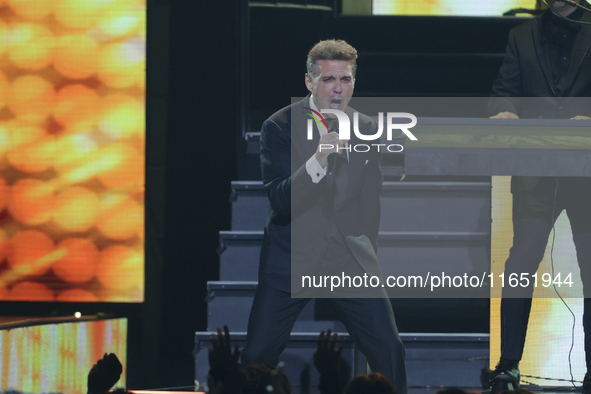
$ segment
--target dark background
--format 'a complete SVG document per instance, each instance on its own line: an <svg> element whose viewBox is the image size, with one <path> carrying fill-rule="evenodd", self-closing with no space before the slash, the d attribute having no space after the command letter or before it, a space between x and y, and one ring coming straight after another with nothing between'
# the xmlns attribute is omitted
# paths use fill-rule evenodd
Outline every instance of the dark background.
<svg viewBox="0 0 591 394"><path fill-rule="evenodd" d="M359 50L356 96L487 96L502 61L509 29L521 21L513 18L397 17L366 17L338 16L339 4L331 11L307 8L248 7L247 0L148 0L147 99L146 297L144 304L96 304L2 303L3 314L24 316L70 315L77 311L87 314L109 312L129 318L128 366L128 388L191 386L194 379L193 334L206 328L206 281L218 279L218 231L230 229L230 181L259 179L258 156L247 153L244 137L248 132L256 132L265 118L290 102L290 98L308 94L304 82L306 53L318 40L330 38L343 38ZM468 310L461 300L436 300L397 316L401 332L488 332L488 300L479 300L480 310Z"/></svg>

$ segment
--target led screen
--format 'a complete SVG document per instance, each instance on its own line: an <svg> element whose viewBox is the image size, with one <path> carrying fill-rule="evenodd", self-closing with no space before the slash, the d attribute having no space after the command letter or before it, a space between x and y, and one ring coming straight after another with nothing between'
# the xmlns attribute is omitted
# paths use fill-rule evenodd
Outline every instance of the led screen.
<svg viewBox="0 0 591 394"><path fill-rule="evenodd" d="M93 365L107 353L115 353L123 365L123 372L116 386L125 388L127 367L126 356L127 319L122 319L74 323L50 324L4 330L0 330L0 388L2 392L15 391L23 393L58 393L85 394L87 390L87 376Z"/></svg>
<svg viewBox="0 0 591 394"><path fill-rule="evenodd" d="M143 302L144 268L145 76L146 5L144 0L0 0L0 300L40 301Z"/></svg>
<svg viewBox="0 0 591 394"><path fill-rule="evenodd" d="M583 299L567 297L569 293L564 286L557 286L556 290L564 297L564 302L557 296L553 287L538 286L535 291L532 306L523 356L520 366L521 373L529 376L525 380L541 385L572 386L568 381L551 381L530 377L535 377L570 380L569 363L569 354L573 338L574 344L570 358L574 380L582 381L586 371L584 349L584 338L582 325ZM492 207L491 272L502 272L513 241L512 212L512 196L510 192L510 177L493 177L492 186ZM544 258L537 274L550 273L554 263L554 272L572 273L573 281L580 283L580 277L572 235L567 215L564 211L555 222L555 237L550 237ZM490 351L491 369L495 366L500 356L500 299L495 297L491 301ZM573 317L564 303L571 309L575 317L574 338L573 337Z"/></svg>
<svg viewBox="0 0 591 394"><path fill-rule="evenodd" d="M505 12L509 10L518 8L535 9L536 0L508 0L486 1L462 0L444 0L422 1L388 0L373 0L373 15L420 15L443 16L500 16Z"/></svg>

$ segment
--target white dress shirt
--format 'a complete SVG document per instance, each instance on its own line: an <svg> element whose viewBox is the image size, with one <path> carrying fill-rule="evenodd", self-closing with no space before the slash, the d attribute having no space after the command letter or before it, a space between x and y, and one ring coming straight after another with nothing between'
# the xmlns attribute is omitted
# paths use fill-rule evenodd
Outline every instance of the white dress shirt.
<svg viewBox="0 0 591 394"><path fill-rule="evenodd" d="M307 173L311 176L313 183L319 183L326 175L326 168L321 166L316 157L316 151L306 163L306 169ZM320 137L328 133L328 131L325 125L321 122L320 124L316 123L316 129L318 130ZM310 108L316 111L319 109L315 105L312 94L309 99L310 103ZM348 159L349 154L348 150L346 150ZM346 147L349 144L345 144Z"/></svg>

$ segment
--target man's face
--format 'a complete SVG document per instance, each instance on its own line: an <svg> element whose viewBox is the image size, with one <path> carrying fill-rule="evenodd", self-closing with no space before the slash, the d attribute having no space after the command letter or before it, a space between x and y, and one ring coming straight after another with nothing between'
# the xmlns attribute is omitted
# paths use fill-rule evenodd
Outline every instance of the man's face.
<svg viewBox="0 0 591 394"><path fill-rule="evenodd" d="M577 7L570 5L563 1L553 0L547 0L547 4L548 4L550 9L557 14L564 16L567 16L577 9ZM579 4L581 0L572 0L576 3Z"/></svg>
<svg viewBox="0 0 591 394"><path fill-rule="evenodd" d="M319 110L326 109L335 109L345 111L354 91L354 79L350 62L337 60L318 60L316 64L316 76L305 74L305 82L308 89L313 94L314 102ZM333 114L325 114L332 119L337 117Z"/></svg>

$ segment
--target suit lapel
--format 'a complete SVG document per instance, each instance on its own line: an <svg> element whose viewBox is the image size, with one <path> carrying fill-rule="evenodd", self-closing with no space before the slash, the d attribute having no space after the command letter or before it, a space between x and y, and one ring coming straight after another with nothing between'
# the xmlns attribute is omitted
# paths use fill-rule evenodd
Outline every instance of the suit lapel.
<svg viewBox="0 0 591 394"><path fill-rule="evenodd" d="M316 125L313 125L312 141L307 139L307 120L312 118L307 115L311 111L304 108L309 106L309 100L310 96L309 95L295 105L292 112L292 143L299 157L301 157L304 162L315 152L318 146L320 137ZM302 163L297 163L298 168Z"/></svg>
<svg viewBox="0 0 591 394"><path fill-rule="evenodd" d="M538 61L543 73L547 83L554 96L558 96L555 84L552 75L549 58L549 55L545 45L542 45L542 38L543 36L541 19L543 14L534 19L531 25L531 30L534 47Z"/></svg>
<svg viewBox="0 0 591 394"><path fill-rule="evenodd" d="M572 56L567 75L567 88L563 91L568 92L587 54L591 45L591 25L587 24L582 24L581 29L574 43ZM582 18L583 22L591 23L591 13L585 12Z"/></svg>

